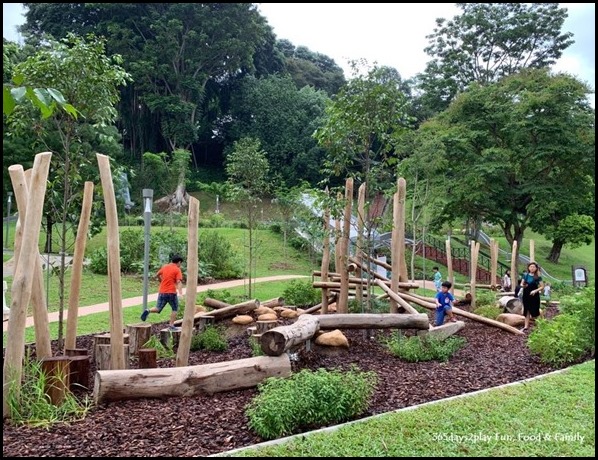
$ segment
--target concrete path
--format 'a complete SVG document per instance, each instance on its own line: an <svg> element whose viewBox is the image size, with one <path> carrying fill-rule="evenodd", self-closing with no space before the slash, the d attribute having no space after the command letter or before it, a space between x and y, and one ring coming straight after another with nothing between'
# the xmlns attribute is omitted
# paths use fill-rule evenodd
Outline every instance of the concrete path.
<svg viewBox="0 0 598 460"><path fill-rule="evenodd" d="M246 279L240 279L205 285L201 285L197 287L197 293L204 292L208 290L224 289L242 286L249 281ZM100 312L109 311L109 302L78 308L78 315L83 316ZM303 275L279 275L274 276L258 278L254 280L256 283L274 281L279 281L310 277ZM143 296L122 299L122 307L140 306L143 302ZM58 321L58 312L53 312L48 314L48 318L50 323ZM26 327L34 326L33 317L26 318ZM158 293L148 295L148 302L157 300ZM3 332L7 331L8 322L3 322ZM64 320L68 315L68 310L64 310ZM183 294L186 294L186 289L183 289Z"/></svg>

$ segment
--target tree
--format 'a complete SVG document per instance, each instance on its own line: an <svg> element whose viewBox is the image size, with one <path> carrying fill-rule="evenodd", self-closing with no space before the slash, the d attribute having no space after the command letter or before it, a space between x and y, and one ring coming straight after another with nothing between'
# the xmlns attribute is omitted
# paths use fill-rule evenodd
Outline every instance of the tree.
<svg viewBox="0 0 598 460"><path fill-rule="evenodd" d="M553 65L567 47L573 44L572 33L560 33L568 11L555 3L456 3L463 12L451 20L439 18L433 34L427 36L430 44L424 51L434 59L429 61L424 72L419 77L426 104L437 112L444 110L459 92L465 90L473 81L486 85L526 68L541 68Z"/></svg>
<svg viewBox="0 0 598 460"><path fill-rule="evenodd" d="M255 232L257 228L259 216L257 205L262 195L267 191L267 184L266 180L269 168L266 152L261 149L259 140L251 138L244 138L234 143L232 151L227 158L226 169L229 181L234 188L232 194L236 199L245 203L245 210L247 222L249 239L248 245L249 257L249 268L248 272L249 286L248 296L252 297L252 274L255 270L257 243L255 239Z"/></svg>
<svg viewBox="0 0 598 460"><path fill-rule="evenodd" d="M591 244L595 236L595 222L592 216L573 214L566 217L555 226L547 226L543 234L552 239L553 243L550 254L546 259L554 263L558 263L562 248L566 244L573 248Z"/></svg>
<svg viewBox="0 0 598 460"><path fill-rule="evenodd" d="M66 112L56 111L49 116L46 122L38 125L39 140L50 150L54 151L51 168L52 178L49 182L45 211L48 234L51 235L51 227L54 222L61 223L60 244L61 260L59 276L59 343L62 339L62 316L64 308L64 296L65 256L67 248L67 229L76 223L80 208L76 206L84 180L97 176L97 168L93 164L91 145L81 140L98 137L107 145L117 141L116 132L110 130L110 124L115 121L117 114L115 106L119 99L119 87L129 81L129 76L120 65L120 56L107 57L105 53L105 42L93 36L83 38L71 35L59 42L51 41L38 49L36 53L15 67L15 73L26 75L31 87L56 88L82 115L76 119ZM29 117L29 113L23 112L20 116Z"/></svg>
<svg viewBox="0 0 598 460"><path fill-rule="evenodd" d="M572 203L586 203L588 194L593 194L595 162L594 151L594 133L595 115L585 95L590 91L585 84L566 74L551 75L546 69L531 69L506 78L495 84L484 86L474 83L469 90L459 95L446 111L421 127L419 135L437 137L436 152L438 169L435 174L437 183L443 185L442 212L437 214L436 223L459 218L480 219L500 226L510 245L516 239L520 248L525 229L534 226L544 233L548 222L543 209L555 207L562 219L571 213ZM416 150L413 157L422 163L430 163L429 157Z"/></svg>

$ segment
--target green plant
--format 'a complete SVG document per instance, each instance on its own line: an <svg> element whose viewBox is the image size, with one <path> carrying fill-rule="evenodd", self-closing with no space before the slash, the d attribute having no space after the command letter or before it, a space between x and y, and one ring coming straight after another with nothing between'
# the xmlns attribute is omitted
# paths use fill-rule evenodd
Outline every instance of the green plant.
<svg viewBox="0 0 598 460"><path fill-rule="evenodd" d="M18 391L13 382L8 390L8 401L10 420L16 424L48 428L55 423L65 423L83 419L91 407L91 400L87 397L81 401L68 390L61 404L57 405L52 404L45 390L47 382L47 375L43 372L41 363L36 360L32 360L30 356L26 356L24 363L22 385ZM64 382L65 376L57 375L56 378Z"/></svg>
<svg viewBox="0 0 598 460"><path fill-rule="evenodd" d="M282 295L284 297L286 304L293 305L300 307L307 307L312 306L320 302L321 296L320 290L313 288L311 281L295 280L294 279L284 291Z"/></svg>
<svg viewBox="0 0 598 460"><path fill-rule="evenodd" d="M228 343L221 328L213 326L207 326L201 333L197 334L192 337L191 346L191 351L205 350L219 352L228 350Z"/></svg>
<svg viewBox="0 0 598 460"><path fill-rule="evenodd" d="M406 337L398 334L386 340L386 345L393 355L410 362L430 361L435 360L445 362L457 351L465 345L465 339L460 337L449 337L445 340L441 340L431 337L422 337L418 336Z"/></svg>
<svg viewBox="0 0 598 460"><path fill-rule="evenodd" d="M478 289L476 292L476 306L479 307L492 306L496 306L497 302L496 300L496 296L494 292L490 290Z"/></svg>
<svg viewBox="0 0 598 460"><path fill-rule="evenodd" d="M580 330L580 334L586 339L588 346L593 348L595 343L595 287L583 288L580 292L562 298L560 305L561 313L574 315L581 319Z"/></svg>
<svg viewBox="0 0 598 460"><path fill-rule="evenodd" d="M254 337L249 337L248 339L250 347L252 351L252 356L256 357L258 356L262 356L265 354L264 353L258 340Z"/></svg>
<svg viewBox="0 0 598 460"><path fill-rule="evenodd" d="M143 348L154 348L157 352L158 358L173 358L175 355L173 351L171 346L167 348L161 343L157 336L152 335L148 341L143 345ZM170 337L170 344L172 344L172 337Z"/></svg>
<svg viewBox="0 0 598 460"><path fill-rule="evenodd" d="M501 312L500 308L496 306L491 305L487 305L485 306L481 306L476 308L473 313L474 313L481 316L492 319L496 319Z"/></svg>
<svg viewBox="0 0 598 460"><path fill-rule="evenodd" d="M288 378L270 378L258 386L259 395L253 399L246 409L246 414L249 419L249 425L261 438L270 439L290 434L300 428L308 428L324 424L340 422L358 416L366 410L377 383L377 375L373 372L363 372L355 368L345 372L338 370L327 370L322 368L315 371L304 369Z"/></svg>
<svg viewBox="0 0 598 460"><path fill-rule="evenodd" d="M236 254L233 250L231 245L221 234L214 231L206 231L201 234L198 247L199 259L209 261L209 275L215 278L222 279L231 279L240 278L242 274L242 263Z"/></svg>
<svg viewBox="0 0 598 460"><path fill-rule="evenodd" d="M581 319L573 315L562 314L549 321L542 319L536 320L536 327L529 336L528 341L528 346L531 352L539 355L542 362L551 365L559 366L571 363L582 357L586 350L587 341L580 333L582 327L582 323Z"/></svg>

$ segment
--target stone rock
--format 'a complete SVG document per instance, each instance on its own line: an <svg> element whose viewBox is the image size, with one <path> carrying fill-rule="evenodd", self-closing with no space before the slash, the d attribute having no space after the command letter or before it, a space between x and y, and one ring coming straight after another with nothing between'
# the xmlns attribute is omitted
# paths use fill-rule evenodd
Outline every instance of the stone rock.
<svg viewBox="0 0 598 460"><path fill-rule="evenodd" d="M508 325L515 327L519 327L524 325L525 317L521 315L509 313L504 313L497 316L497 321L501 322Z"/></svg>
<svg viewBox="0 0 598 460"><path fill-rule="evenodd" d="M254 313L259 316L266 314L276 314L275 310L272 309L268 307L261 306L254 310Z"/></svg>
<svg viewBox="0 0 598 460"><path fill-rule="evenodd" d="M458 332L460 330L464 328L465 324L463 321L459 321L455 322L449 322L439 326L435 327L431 327L427 330L418 330L417 335L423 337L431 337L435 338L439 340L444 340Z"/></svg>
<svg viewBox="0 0 598 460"><path fill-rule="evenodd" d="M276 314L274 313L265 313L267 314L262 314L258 316L258 321L268 321L277 320L278 318Z"/></svg>
<svg viewBox="0 0 598 460"><path fill-rule="evenodd" d="M205 312L208 310L202 305L195 305L195 313Z"/></svg>
<svg viewBox="0 0 598 460"><path fill-rule="evenodd" d="M341 331L337 329L330 332L325 333L321 334L315 339L315 343L319 345L342 347L349 348L349 344L348 340Z"/></svg>
<svg viewBox="0 0 598 460"><path fill-rule="evenodd" d="M236 324L245 325L250 324L254 322L253 318L249 315L241 315L234 317L231 321Z"/></svg>
<svg viewBox="0 0 598 460"><path fill-rule="evenodd" d="M296 311L288 309L286 309L280 312L280 317L289 319L296 318L299 316L299 313Z"/></svg>

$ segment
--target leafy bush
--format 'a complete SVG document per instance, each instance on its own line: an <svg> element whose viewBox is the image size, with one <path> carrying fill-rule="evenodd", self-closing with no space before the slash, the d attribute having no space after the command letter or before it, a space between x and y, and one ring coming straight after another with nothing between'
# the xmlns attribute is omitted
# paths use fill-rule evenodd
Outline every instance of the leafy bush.
<svg viewBox="0 0 598 460"><path fill-rule="evenodd" d="M199 253L199 260L206 261L210 264L208 270L211 277L222 279L229 279L240 278L242 274L242 263L239 261L238 256L233 250L231 244L220 234L213 231L208 231L203 234L199 241L198 251Z"/></svg>
<svg viewBox="0 0 598 460"><path fill-rule="evenodd" d="M271 231L276 234L282 234L282 226L280 223L276 222L277 223L272 223L269 228L270 228Z"/></svg>
<svg viewBox="0 0 598 460"><path fill-rule="evenodd" d="M255 337L248 337L250 347L252 351L252 356L255 357L264 355L264 353L259 342L258 341Z"/></svg>
<svg viewBox="0 0 598 460"><path fill-rule="evenodd" d="M293 280L285 290L284 290L282 295L288 305L294 305L300 307L307 307L312 306L320 302L321 298L321 290L313 288L311 281L307 280L306 281L300 280Z"/></svg>
<svg viewBox="0 0 598 460"><path fill-rule="evenodd" d="M581 319L580 330L580 334L586 338L588 345L593 347L595 343L595 287L588 287L573 295L567 296L561 299L560 307L561 313L576 316Z"/></svg>
<svg viewBox="0 0 598 460"><path fill-rule="evenodd" d="M202 332L193 336L191 343L191 350L194 351L203 350L220 352L228 350L228 343L221 329L213 326L207 326Z"/></svg>
<svg viewBox="0 0 598 460"><path fill-rule="evenodd" d="M156 335L152 335L148 341L144 344L142 348L152 348L156 349L158 358L173 358L175 355L172 349L172 337L170 337L170 344L169 349L165 347L158 338Z"/></svg>
<svg viewBox="0 0 598 460"><path fill-rule="evenodd" d="M417 336L407 337L397 334L385 342L387 346L393 355L409 362L415 362L435 360L445 362L457 351L465 345L465 339L460 337L449 337L445 340L441 340L431 337L423 337Z"/></svg>
<svg viewBox="0 0 598 460"><path fill-rule="evenodd" d="M301 428L309 428L325 424L341 422L357 416L366 411L377 382L377 375L373 372L363 372L355 368L345 372L320 368L316 372L304 369L288 378L269 378L258 386L259 395L253 399L246 409L246 414L249 419L249 426L260 436L265 439L271 439L287 435Z"/></svg>
<svg viewBox="0 0 598 460"><path fill-rule="evenodd" d="M357 313L368 312L368 308L370 313L388 313L390 309L390 305L388 301L380 299L374 298L372 299L369 305L365 297L362 305L359 304L356 299L353 299L348 302L348 309L349 313Z"/></svg>
<svg viewBox="0 0 598 460"><path fill-rule="evenodd" d="M16 424L47 428L56 423L65 423L83 419L92 405L88 398L80 402L71 392L67 390L63 402L57 406L51 403L49 397L45 391L47 379L40 362L27 356L24 363L22 385L18 392L13 383L8 390L7 398L11 422ZM57 376L59 380L67 376Z"/></svg>
<svg viewBox="0 0 598 460"><path fill-rule="evenodd" d="M107 275L108 271L107 258L107 249L103 247L96 250L92 253L90 260L89 268L92 273L103 275Z"/></svg>
<svg viewBox="0 0 598 460"><path fill-rule="evenodd" d="M476 306L479 307L492 306L496 306L497 302L495 293L491 290L487 290L477 289L476 292Z"/></svg>
<svg viewBox="0 0 598 460"><path fill-rule="evenodd" d="M527 344L532 353L539 354L542 362L548 364L558 366L570 363L582 357L586 350L587 340L579 333L582 328L581 319L576 316L561 314L549 321L542 319L536 320L536 327L529 336Z"/></svg>
<svg viewBox="0 0 598 460"><path fill-rule="evenodd" d="M485 306L481 306L476 308L473 313L474 313L481 316L492 319L496 319L501 312L501 310L499 307L491 305L487 305Z"/></svg>

